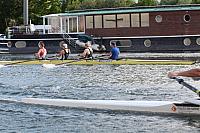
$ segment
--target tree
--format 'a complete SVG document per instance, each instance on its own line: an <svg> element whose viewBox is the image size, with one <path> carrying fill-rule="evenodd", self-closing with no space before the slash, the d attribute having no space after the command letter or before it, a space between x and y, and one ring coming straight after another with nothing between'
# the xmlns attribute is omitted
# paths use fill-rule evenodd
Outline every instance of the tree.
<svg viewBox="0 0 200 133"><path fill-rule="evenodd" d="M30 0L29 3L29 12L30 12L29 16L33 23L38 24L42 23L42 21L41 16L49 14L58 13L62 12L61 11L62 3L60 0Z"/></svg>
<svg viewBox="0 0 200 133"><path fill-rule="evenodd" d="M200 4L200 0L192 0L192 4Z"/></svg>
<svg viewBox="0 0 200 133"><path fill-rule="evenodd" d="M124 7L129 7L134 4L135 4L135 1L131 0L119 0L118 4L119 2L119 6Z"/></svg>
<svg viewBox="0 0 200 133"><path fill-rule="evenodd" d="M82 1L81 5L81 9L88 9L97 8L95 9L103 8L107 8L122 7L129 7L133 4L134 4L133 0L86 0Z"/></svg>
<svg viewBox="0 0 200 133"><path fill-rule="evenodd" d="M22 15L22 1L20 0L1 0L0 3L0 15L2 19L0 19L1 26L0 27L0 33L4 33L6 28L9 26L12 26L21 24L23 22Z"/></svg>
<svg viewBox="0 0 200 133"><path fill-rule="evenodd" d="M61 11L61 12L65 12L67 8L68 4L68 1L70 0L62 0Z"/></svg>
<svg viewBox="0 0 200 133"><path fill-rule="evenodd" d="M80 5L81 9L90 9L95 8L96 4L96 0L83 0L81 3L81 7ZM102 0L100 1L104 2Z"/></svg>
<svg viewBox="0 0 200 133"><path fill-rule="evenodd" d="M171 5L184 4L191 4L193 0L161 0L160 5Z"/></svg>
<svg viewBox="0 0 200 133"><path fill-rule="evenodd" d="M176 5L178 2L178 0L161 0L160 3L160 5Z"/></svg>
<svg viewBox="0 0 200 133"><path fill-rule="evenodd" d="M192 0L178 0L177 4L191 4L192 2Z"/></svg>
<svg viewBox="0 0 200 133"><path fill-rule="evenodd" d="M158 1L156 0L138 0L138 4L136 5L143 6L154 6L158 5Z"/></svg>
<svg viewBox="0 0 200 133"><path fill-rule="evenodd" d="M81 4L80 0L72 0L68 1L67 11L68 10L80 10L81 8Z"/></svg>

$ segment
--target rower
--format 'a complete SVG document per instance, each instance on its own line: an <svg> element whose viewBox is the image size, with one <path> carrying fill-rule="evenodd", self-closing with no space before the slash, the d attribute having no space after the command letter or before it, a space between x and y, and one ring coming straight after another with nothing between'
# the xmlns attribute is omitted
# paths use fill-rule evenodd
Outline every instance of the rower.
<svg viewBox="0 0 200 133"><path fill-rule="evenodd" d="M84 51L80 56L86 59L93 59L93 54L92 56L93 52L93 49L92 51L91 45L88 41L86 44L85 42L85 50Z"/></svg>
<svg viewBox="0 0 200 133"><path fill-rule="evenodd" d="M47 54L47 49L46 51L45 45L43 41L40 41L38 45L39 46L39 50L36 54L35 52L35 57L40 60L44 60Z"/></svg>
<svg viewBox="0 0 200 133"><path fill-rule="evenodd" d="M194 69L191 69L186 71L174 72L170 72L168 73L168 77L171 78L179 76L190 77L194 79L195 80L200 79L200 69L198 68Z"/></svg>
<svg viewBox="0 0 200 133"><path fill-rule="evenodd" d="M109 58L113 60L118 60L119 59L119 55L120 53L119 49L116 45L116 43L111 42L110 47L111 45L110 57Z"/></svg>
<svg viewBox="0 0 200 133"><path fill-rule="evenodd" d="M64 43L59 46L63 49L59 52L58 56L61 57L61 60L67 60L68 57L70 53L70 49L69 49L67 44Z"/></svg>
<svg viewBox="0 0 200 133"><path fill-rule="evenodd" d="M174 72L169 72L168 75L169 78L175 79L181 84L185 86L191 90L196 93L200 96L200 90L197 89L192 86L191 86L186 83L181 79L176 78L176 77L181 76L186 77L190 77L194 80L200 80L200 69L196 68L197 69L191 69L186 71Z"/></svg>

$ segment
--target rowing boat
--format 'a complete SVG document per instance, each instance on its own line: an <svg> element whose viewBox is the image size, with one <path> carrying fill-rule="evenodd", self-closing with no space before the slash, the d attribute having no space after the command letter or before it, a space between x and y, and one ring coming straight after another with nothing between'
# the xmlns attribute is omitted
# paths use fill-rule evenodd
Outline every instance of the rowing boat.
<svg viewBox="0 0 200 133"><path fill-rule="evenodd" d="M66 107L73 108L77 108L82 109L80 108L89 109L112 110L115 111L129 111L143 113L154 113L165 114L186 115L200 115L200 98L192 99L184 101L142 101L122 100L84 100L64 99L58 99L38 98L23 98L21 99L15 100L5 99L1 101L4 101L13 102L29 104L42 105L49 106ZM194 87L188 84L182 79L176 78L172 78L174 79L179 83L188 88L197 94L200 95L200 91Z"/></svg>
<svg viewBox="0 0 200 133"><path fill-rule="evenodd" d="M126 100L128 101L122 100L83 100L63 99L52 99L32 98L24 98L20 100L22 103L31 104L35 104L53 106L58 106L67 107L78 108L99 109L107 110L124 111L144 112L157 113L177 114L184 115L200 115L200 98L194 99L183 101L134 101ZM197 94L200 97L200 90L192 86L187 83L182 79L176 77L172 78L174 79L180 84L186 87Z"/></svg>
<svg viewBox="0 0 200 133"><path fill-rule="evenodd" d="M184 115L200 115L200 104L199 106L200 99L192 100L192 102L188 102L168 101L130 101L110 100L82 100L62 99L51 99L31 98L23 98L21 102L28 104L36 104L41 105L58 106L65 107L78 108L97 109L109 110L120 111L127 111L142 112L161 113L177 114Z"/></svg>
<svg viewBox="0 0 200 133"><path fill-rule="evenodd" d="M5 61L0 61L0 64L3 65L9 64L22 65L30 65L47 64L64 64L79 65L190 65L194 64L194 61L182 60L151 60L133 59L128 59L114 60L85 60L81 59L83 60L23 60Z"/></svg>

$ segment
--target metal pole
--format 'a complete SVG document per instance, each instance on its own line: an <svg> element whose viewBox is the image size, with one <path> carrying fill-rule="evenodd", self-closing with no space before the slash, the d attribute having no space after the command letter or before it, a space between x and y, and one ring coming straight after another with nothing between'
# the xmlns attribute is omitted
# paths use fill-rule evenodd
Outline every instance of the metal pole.
<svg viewBox="0 0 200 133"><path fill-rule="evenodd" d="M28 18L29 20L28 15L28 0L23 0L23 15L24 25L28 25Z"/></svg>
<svg viewBox="0 0 200 133"><path fill-rule="evenodd" d="M44 35L46 31L45 30L45 24L46 26L45 21L45 17L43 17L43 33Z"/></svg>

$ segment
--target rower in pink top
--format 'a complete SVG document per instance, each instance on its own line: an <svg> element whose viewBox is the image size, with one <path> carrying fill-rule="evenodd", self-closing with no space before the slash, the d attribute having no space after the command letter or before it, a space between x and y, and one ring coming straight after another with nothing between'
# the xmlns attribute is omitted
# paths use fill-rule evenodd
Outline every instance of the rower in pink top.
<svg viewBox="0 0 200 133"><path fill-rule="evenodd" d="M36 53L35 54L36 58L38 58L40 60L46 59L45 58L47 54L47 51L45 47L45 45L43 41L40 41L39 44L39 48L40 48L38 52Z"/></svg>

